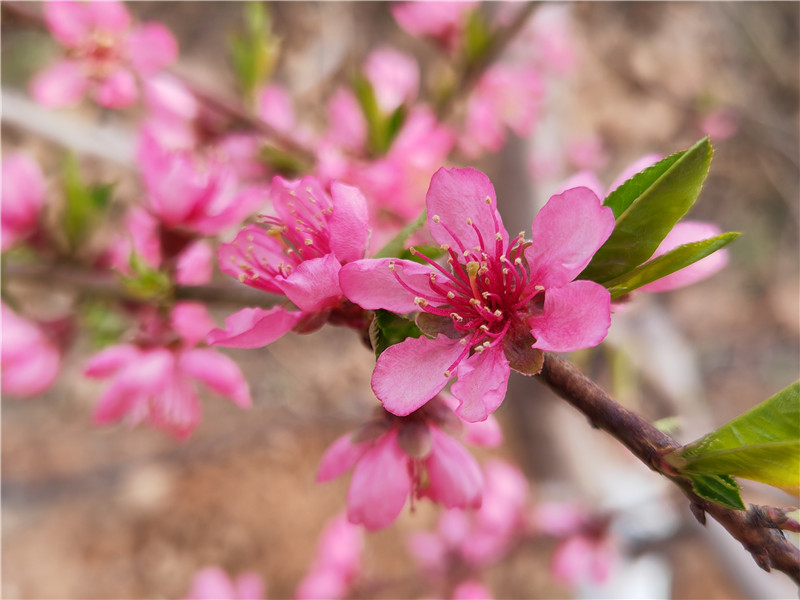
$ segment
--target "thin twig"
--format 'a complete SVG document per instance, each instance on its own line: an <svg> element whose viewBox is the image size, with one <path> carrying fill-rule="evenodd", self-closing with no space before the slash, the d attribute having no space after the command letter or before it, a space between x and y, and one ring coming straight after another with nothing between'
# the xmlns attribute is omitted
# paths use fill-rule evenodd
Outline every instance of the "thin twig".
<svg viewBox="0 0 800 600"><path fill-rule="evenodd" d="M779 529L765 525L757 517L764 512L764 507L752 507L749 511L731 510L697 496L694 492L689 481L674 474L662 458L665 453L681 446L676 441L656 428L640 416L620 405L573 365L561 357L548 353L539 379L587 417L594 426L609 433L630 450L632 454L655 471L667 477L676 484L690 501L693 515L703 524L705 512L709 514L749 551L758 565L767 572L774 568L785 573L800 586L800 550L785 538Z"/></svg>

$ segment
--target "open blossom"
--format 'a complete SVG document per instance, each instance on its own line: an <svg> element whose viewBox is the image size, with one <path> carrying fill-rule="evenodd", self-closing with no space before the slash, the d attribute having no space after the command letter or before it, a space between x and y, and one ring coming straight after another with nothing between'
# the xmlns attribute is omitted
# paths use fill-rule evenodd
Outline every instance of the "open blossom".
<svg viewBox="0 0 800 600"><path fill-rule="evenodd" d="M35 231L45 198L45 182L41 169L33 159L22 153L6 156L2 162L2 199L0 203L0 247L5 250L22 240Z"/></svg>
<svg viewBox="0 0 800 600"><path fill-rule="evenodd" d="M207 567L197 572L193 579L191 589L184 600L262 600L264 596L264 585L260 576L251 572L241 574L235 579L231 579L220 567Z"/></svg>
<svg viewBox="0 0 800 600"><path fill-rule="evenodd" d="M299 600L331 600L345 598L354 581L360 575L364 540L363 529L349 522L345 514L339 514L326 525L320 537L315 558L309 571L298 586L294 596Z"/></svg>
<svg viewBox="0 0 800 600"><path fill-rule="evenodd" d="M367 423L354 433L340 437L326 451L321 462L317 480L323 482L338 477L348 470L354 468L347 499L347 511L349 522L362 524L369 530L376 530L391 524L400 513L407 499L426 497L447 507L479 507L482 499L483 478L477 462L447 431L459 428L459 421L442 398L437 397L421 409L401 419L383 411L378 418Z"/></svg>
<svg viewBox="0 0 800 600"><path fill-rule="evenodd" d="M16 314L13 310L3 303L0 304L2 333L0 359L0 388L3 394L20 398L27 398L41 394L53 384L59 372L61 358L57 347L41 327L35 323Z"/></svg>
<svg viewBox="0 0 800 600"><path fill-rule="evenodd" d="M467 421L482 421L503 402L511 368L530 375L541 369L542 351L566 352L600 344L610 325L610 295L604 287L591 281L573 281L614 229L614 216L589 189L577 188L552 197L532 222L532 242L526 242L522 232L511 241L495 206L495 191L487 176L474 169L442 169L433 176L426 201L429 232L448 254L448 269L425 257L427 264L397 259L360 260L343 267L339 278L346 297L366 309L385 309L400 313L422 312L417 319L421 329L433 337L410 338L385 350L379 357L372 379L372 389L388 411L401 416L415 411L442 390L454 378L451 394L460 402L456 412Z"/></svg>
<svg viewBox="0 0 800 600"><path fill-rule="evenodd" d="M198 303L183 302L176 305L168 322L156 314L145 314L142 320L140 336L134 342L112 346L101 351L90 359L84 370L85 375L92 378L112 378L112 382L101 397L94 414L94 423L100 425L112 424L123 419L134 425L147 420L156 428L163 429L181 439L186 438L198 426L201 416L201 406L195 390L194 380L201 382L210 389L228 398L240 408L250 408L251 400L248 386L238 366L229 358L212 349L195 347L214 325L204 306Z"/></svg>
<svg viewBox="0 0 800 600"><path fill-rule="evenodd" d="M347 309L339 283L339 274L342 264L363 258L368 241L367 210L364 196L355 188L334 182L329 196L314 177L308 177L295 181L274 177L270 193L277 216L262 216L261 220L268 228L252 225L242 228L232 243L223 244L218 251L220 269L245 284L275 294L285 295L299 310L289 310L280 305L271 309L247 308L227 317L225 329L212 330L208 338L209 343L230 347L253 348L269 344L303 322L310 328L323 323L325 319L347 318Z"/></svg>
<svg viewBox="0 0 800 600"><path fill-rule="evenodd" d="M138 98L136 77L149 77L174 61L177 56L177 44L171 32L160 23L147 23L137 26L132 25L130 16L123 3L115 0L105 1L83 1L61 0L44 2L44 18L49 31L65 49L65 57L36 76L31 84L31 92L35 100L49 107L71 106L79 102L88 91L99 105L111 108L121 108L133 104Z"/></svg>

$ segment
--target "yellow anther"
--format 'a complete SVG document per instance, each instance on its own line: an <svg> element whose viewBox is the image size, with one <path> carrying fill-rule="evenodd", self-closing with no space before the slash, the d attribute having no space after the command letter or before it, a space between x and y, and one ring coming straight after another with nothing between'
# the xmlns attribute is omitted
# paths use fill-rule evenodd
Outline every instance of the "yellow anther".
<svg viewBox="0 0 800 600"><path fill-rule="evenodd" d="M473 349L476 353L480 354L481 353L485 350L480 344Z"/></svg>
<svg viewBox="0 0 800 600"><path fill-rule="evenodd" d="M461 338L459 341L460 345L464 346L465 344L466 346L467 340L465 338Z"/></svg>
<svg viewBox="0 0 800 600"><path fill-rule="evenodd" d="M395 264L393 260L392 262L390 262L388 266L389 266L389 270L393 272L395 271Z"/></svg>
<svg viewBox="0 0 800 600"><path fill-rule="evenodd" d="M245 273L240 273L238 276L238 280L242 283L243 283L246 281L247 277Z"/></svg>
<svg viewBox="0 0 800 600"><path fill-rule="evenodd" d="M467 218L466 222L468 226L472 226L473 222L471 218Z"/></svg>
<svg viewBox="0 0 800 600"><path fill-rule="evenodd" d="M485 332L487 332L489 331L489 327L485 324L483 324L478 328Z"/></svg>
<svg viewBox="0 0 800 600"><path fill-rule="evenodd" d="M496 309L493 314L497 317L502 317L503 315L502 311L500 309Z"/></svg>
<svg viewBox="0 0 800 600"><path fill-rule="evenodd" d="M448 370L447 369L444 373L444 376L447 378L449 378L451 374L452 373Z"/></svg>
<svg viewBox="0 0 800 600"><path fill-rule="evenodd" d="M480 300L471 297L469 301L471 305L476 306L480 306L481 304Z"/></svg>
<svg viewBox="0 0 800 600"><path fill-rule="evenodd" d="M433 215L432 220L435 223L439 223L440 221L440 216L438 215Z"/></svg>
<svg viewBox="0 0 800 600"><path fill-rule="evenodd" d="M443 244L440 246L443 251L448 251L450 247L449 246L448 244Z"/></svg>
<svg viewBox="0 0 800 600"><path fill-rule="evenodd" d="M538 285L534 286L534 289L538 291L544 291L545 289L545 287L541 285Z"/></svg>
<svg viewBox="0 0 800 600"><path fill-rule="evenodd" d="M414 300L414 304L419 306L424 307L428 305L428 301L421 297L415 297Z"/></svg>
<svg viewBox="0 0 800 600"><path fill-rule="evenodd" d="M496 232L496 237L495 235L497 241L502 241L502 234L498 232L497 234Z"/></svg>
<svg viewBox="0 0 800 600"><path fill-rule="evenodd" d="M517 267L518 266L522 264L522 262L521 258L517 257L514 261L514 263Z"/></svg>
<svg viewBox="0 0 800 600"><path fill-rule="evenodd" d="M486 300L488 300L490 294L487 290L480 295Z"/></svg>
<svg viewBox="0 0 800 600"><path fill-rule="evenodd" d="M313 244L313 240L308 238L307 237L304 241L304 244L308 246L309 246Z"/></svg>
<svg viewBox="0 0 800 600"><path fill-rule="evenodd" d="M449 299L453 299L455 298L455 294L451 291L448 291L447 294L447 298Z"/></svg>

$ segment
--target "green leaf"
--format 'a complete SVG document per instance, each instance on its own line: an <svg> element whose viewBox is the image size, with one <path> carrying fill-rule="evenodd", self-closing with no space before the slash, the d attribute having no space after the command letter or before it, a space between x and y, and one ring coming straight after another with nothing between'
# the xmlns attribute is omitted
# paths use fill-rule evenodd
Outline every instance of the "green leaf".
<svg viewBox="0 0 800 600"><path fill-rule="evenodd" d="M150 267L137 253L133 252L130 257L129 262L131 268L134 274L133 276L123 276L122 281L127 291L135 297L145 300L153 300L155 301L167 298L172 294L172 284L170 278L166 273Z"/></svg>
<svg viewBox="0 0 800 600"><path fill-rule="evenodd" d="M417 218L413 222L406 226L389 242L380 250L377 253L373 258L380 258L401 257L403 253L409 251L405 248L405 244L409 237L423 226L427 221L426 210L423 210Z"/></svg>
<svg viewBox="0 0 800 600"><path fill-rule="evenodd" d="M661 242L695 202L708 172L712 151L708 138L704 138L688 150L670 156L633 177L608 196L604 203L613 210L616 220L614 231L578 278L604 283L631 271L650 258Z"/></svg>
<svg viewBox="0 0 800 600"><path fill-rule="evenodd" d="M665 459L682 473L703 475L724 474L758 481L781 489L795 495L800 495L800 380L706 436L668 455Z"/></svg>
<svg viewBox="0 0 800 600"><path fill-rule="evenodd" d="M271 76L278 58L280 40L272 34L272 20L265 4L261 2L246 2L243 7L243 21L246 27L242 33L235 33L230 36L230 56L234 71L239 85L246 96L253 100L257 89L263 85Z"/></svg>
<svg viewBox="0 0 800 600"><path fill-rule="evenodd" d="M380 309L375 311L375 316L370 326L369 333L372 344L377 358L384 350L390 346L401 342L410 337L417 338L421 336L422 332L413 321L404 317L385 310Z"/></svg>
<svg viewBox="0 0 800 600"><path fill-rule="evenodd" d="M309 170L303 162L296 157L273 146L265 144L259 149L259 157L264 162L275 172L288 178L294 178Z"/></svg>
<svg viewBox="0 0 800 600"><path fill-rule="evenodd" d="M729 232L708 239L679 246L668 252L604 284L611 294L611 299L616 299L640 287L657 280L686 267L702 259L725 246L738 237L739 233Z"/></svg>
<svg viewBox="0 0 800 600"><path fill-rule="evenodd" d="M464 43L465 63L469 66L477 63L482 60L488 49L492 40L492 35L484 17L478 9L470 12L467 18L464 31Z"/></svg>
<svg viewBox="0 0 800 600"><path fill-rule="evenodd" d="M688 475L696 495L731 509L742 510L746 508L741 498L738 485L732 477L725 475Z"/></svg>
<svg viewBox="0 0 800 600"><path fill-rule="evenodd" d="M368 125L368 138L367 143L369 153L374 156L384 155L388 150L396 134L405 118L405 109L401 106L391 115L386 116L380 111L373 86L365 77L358 76L355 81L355 91Z"/></svg>
<svg viewBox="0 0 800 600"><path fill-rule="evenodd" d="M84 243L101 221L110 202L114 184L109 184L97 186L89 186L83 180L76 157L72 154L67 154L63 168L63 185L65 202L62 223L69 248L74 251L78 249Z"/></svg>

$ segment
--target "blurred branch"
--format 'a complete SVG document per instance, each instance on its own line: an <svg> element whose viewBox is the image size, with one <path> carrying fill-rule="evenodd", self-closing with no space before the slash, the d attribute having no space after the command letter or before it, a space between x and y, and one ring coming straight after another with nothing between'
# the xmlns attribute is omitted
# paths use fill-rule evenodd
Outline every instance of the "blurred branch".
<svg viewBox="0 0 800 600"><path fill-rule="evenodd" d="M92 270L76 264L65 263L36 264L32 263L11 262L3 264L3 277L4 283L19 281L52 289L56 287L99 298L136 303L151 303L152 299L143 298L128 291L117 276L111 270L105 271ZM190 300L239 306L271 307L282 301L280 297L244 286L219 284L200 286L174 286L174 300Z"/></svg>
<svg viewBox="0 0 800 600"><path fill-rule="evenodd" d="M774 508L753 506L747 511L731 510L697 496L694 492L689 481L676 476L661 458L665 453L681 446L675 440L657 429L643 418L620 405L570 363L561 357L548 353L539 379L587 417L592 425L609 433L630 450L632 454L655 471L673 481L690 501L691 512L701 523L705 524L705 513L709 514L749 551L758 565L767 572L774 568L787 574L795 583L800 584L800 550L785 538L779 529L766 523L762 516Z"/></svg>

